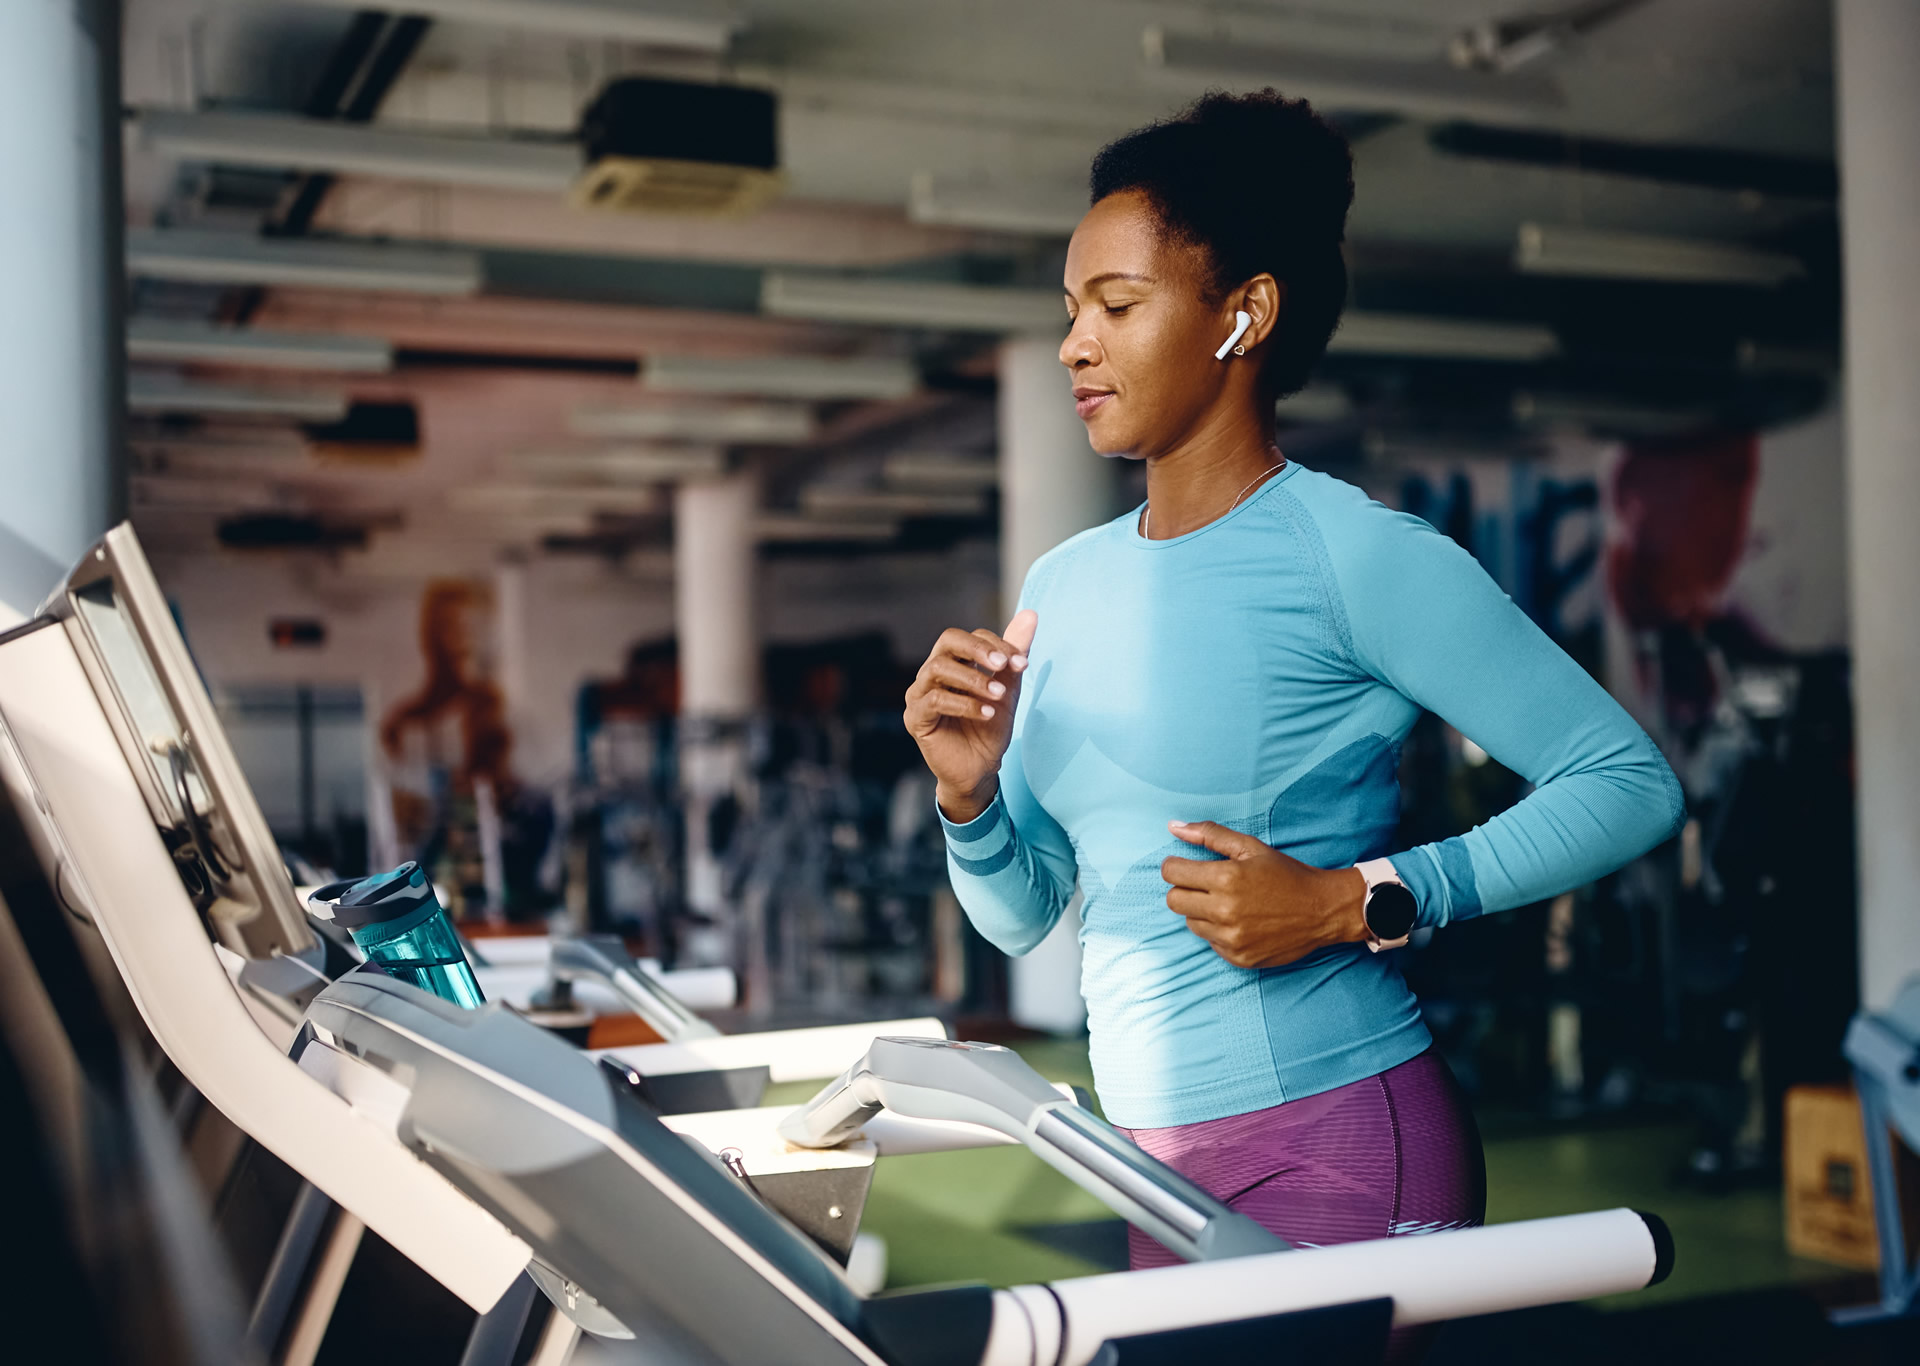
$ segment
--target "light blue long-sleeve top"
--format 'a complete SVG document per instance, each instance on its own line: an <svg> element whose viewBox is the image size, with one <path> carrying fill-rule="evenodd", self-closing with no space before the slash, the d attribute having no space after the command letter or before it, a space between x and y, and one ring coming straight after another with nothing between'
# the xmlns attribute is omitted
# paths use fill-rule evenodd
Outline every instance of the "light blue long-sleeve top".
<svg viewBox="0 0 1920 1366"><path fill-rule="evenodd" d="M1137 534L1138 510L1070 539L1034 564L1020 599L1040 620L992 806L966 825L945 822L952 884L974 925L1009 954L1030 951L1059 920L1077 880L1083 894L1081 940L1094 1076L1108 1118L1128 1128L1174 1126L1253 1111L1368 1077L1420 1054L1431 1040L1394 955L1343 944L1280 968L1245 969L1229 964L1165 905L1164 856L1213 857L1170 836L1167 821L1220 821L1314 866L1331 868L1388 855L1429 927L1534 902L1600 877L1672 835L1685 816L1679 785L1653 743L1605 691L1525 617L1468 554L1420 519L1388 509L1346 483L1291 463L1232 512L1188 535L1154 542ZM1535 787L1522 801L1463 836L1396 852L1399 747L1422 709L1433 711Z"/></svg>

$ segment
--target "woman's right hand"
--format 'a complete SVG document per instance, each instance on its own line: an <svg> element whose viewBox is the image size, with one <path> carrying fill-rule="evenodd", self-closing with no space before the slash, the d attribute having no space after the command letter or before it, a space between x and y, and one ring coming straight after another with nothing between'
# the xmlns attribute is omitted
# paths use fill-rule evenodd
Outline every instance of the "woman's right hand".
<svg viewBox="0 0 1920 1366"><path fill-rule="evenodd" d="M1017 613L1002 635L983 629L966 632L953 627L943 632L908 690L903 720L936 780L936 801L949 820L962 824L984 813L995 795L1000 764L1010 742L1021 679L1037 627L1037 613L1029 609Z"/></svg>

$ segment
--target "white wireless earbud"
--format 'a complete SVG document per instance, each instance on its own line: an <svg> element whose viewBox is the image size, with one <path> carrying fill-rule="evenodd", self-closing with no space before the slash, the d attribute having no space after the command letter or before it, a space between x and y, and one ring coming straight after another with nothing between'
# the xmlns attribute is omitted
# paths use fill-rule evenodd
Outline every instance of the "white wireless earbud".
<svg viewBox="0 0 1920 1366"><path fill-rule="evenodd" d="M1229 352L1236 349L1236 345L1251 325L1252 319L1246 311L1236 311L1236 325L1233 331L1215 354L1217 360L1224 360Z"/></svg>

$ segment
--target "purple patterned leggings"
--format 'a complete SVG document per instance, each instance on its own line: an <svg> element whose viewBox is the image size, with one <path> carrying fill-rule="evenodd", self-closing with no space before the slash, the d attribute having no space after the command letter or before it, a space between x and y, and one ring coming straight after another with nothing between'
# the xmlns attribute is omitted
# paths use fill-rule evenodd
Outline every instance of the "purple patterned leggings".
<svg viewBox="0 0 1920 1366"><path fill-rule="evenodd" d="M1444 1061L1432 1048L1404 1064L1337 1089L1250 1113L1170 1128L1123 1130L1141 1148L1256 1222L1298 1246L1316 1246L1480 1225L1484 1217L1486 1192L1482 1143L1468 1103ZM1133 1269L1172 1265L1179 1259L1137 1229L1130 1229L1130 1252ZM1396 1331L1387 1360L1410 1363L1426 1349L1429 1330Z"/></svg>

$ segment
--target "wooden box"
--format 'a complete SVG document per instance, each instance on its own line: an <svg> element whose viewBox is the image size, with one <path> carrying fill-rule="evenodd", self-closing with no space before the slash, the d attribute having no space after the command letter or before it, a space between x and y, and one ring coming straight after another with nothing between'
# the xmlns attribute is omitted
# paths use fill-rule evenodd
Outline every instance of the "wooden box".
<svg viewBox="0 0 1920 1366"><path fill-rule="evenodd" d="M1783 1158L1787 1247L1795 1254L1861 1269L1877 1269L1879 1262L1869 1169L1860 1104L1853 1087L1844 1085L1791 1087L1786 1096Z"/></svg>

